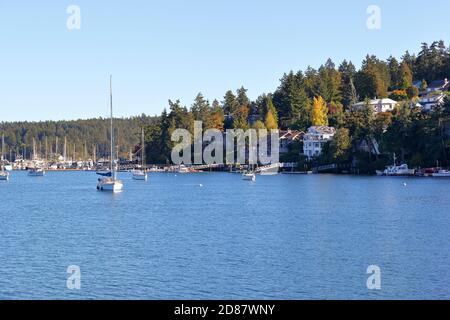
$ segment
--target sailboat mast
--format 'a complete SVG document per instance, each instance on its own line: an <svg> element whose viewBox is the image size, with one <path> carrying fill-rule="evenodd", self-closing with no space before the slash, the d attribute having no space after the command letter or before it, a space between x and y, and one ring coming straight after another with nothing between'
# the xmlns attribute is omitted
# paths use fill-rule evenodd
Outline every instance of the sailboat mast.
<svg viewBox="0 0 450 320"><path fill-rule="evenodd" d="M141 147L141 153L142 167L145 172L145 151L144 134L144 128L142 128L141 139L142 146Z"/></svg>
<svg viewBox="0 0 450 320"><path fill-rule="evenodd" d="M110 138L111 144L110 149L111 165L111 169L112 175L114 179L116 178L116 174L114 166L114 152L113 148L114 144L113 125L113 110L112 91L112 75L110 75L110 114L111 112L110 119Z"/></svg>
<svg viewBox="0 0 450 320"><path fill-rule="evenodd" d="M1 161L0 165L1 169L1 172L4 172L4 168L3 164L4 158L4 134L2 134L2 140L1 155Z"/></svg>
<svg viewBox="0 0 450 320"><path fill-rule="evenodd" d="M1 156L1 161L5 160L4 159L4 143L5 145L4 138L4 134L2 134L2 141Z"/></svg>

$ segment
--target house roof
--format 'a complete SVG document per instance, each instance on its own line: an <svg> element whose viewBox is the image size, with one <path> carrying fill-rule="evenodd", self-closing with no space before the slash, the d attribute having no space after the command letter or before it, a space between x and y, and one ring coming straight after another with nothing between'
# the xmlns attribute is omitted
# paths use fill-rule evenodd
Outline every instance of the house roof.
<svg viewBox="0 0 450 320"><path fill-rule="evenodd" d="M289 130L285 131L280 131L280 139L288 139L295 140L299 139L303 134L304 136L304 132L296 130Z"/></svg>
<svg viewBox="0 0 450 320"><path fill-rule="evenodd" d="M443 88L449 85L449 83L447 79L442 79L444 80L436 80L431 82L428 86L429 89L438 89Z"/></svg>
<svg viewBox="0 0 450 320"><path fill-rule="evenodd" d="M337 131L336 130L334 127L322 126L313 126L309 128L308 129L308 133L317 132L317 133L326 134L333 134Z"/></svg>
<svg viewBox="0 0 450 320"><path fill-rule="evenodd" d="M391 104L398 104L398 102L389 98L385 98L381 99L374 99L370 100L370 105ZM361 106L365 106L366 104L366 102L364 101L354 104L353 106L357 107Z"/></svg>

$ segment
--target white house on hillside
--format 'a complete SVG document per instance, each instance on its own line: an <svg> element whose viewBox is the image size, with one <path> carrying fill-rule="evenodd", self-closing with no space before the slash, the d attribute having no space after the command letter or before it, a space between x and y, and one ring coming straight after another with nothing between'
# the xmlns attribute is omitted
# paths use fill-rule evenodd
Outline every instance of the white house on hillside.
<svg viewBox="0 0 450 320"><path fill-rule="evenodd" d="M432 111L435 107L443 105L445 100L445 94L435 92L422 97L419 101L424 111Z"/></svg>
<svg viewBox="0 0 450 320"><path fill-rule="evenodd" d="M320 155L322 153L322 149L325 144L332 139L336 132L335 127L321 126L313 126L309 128L303 138L303 153L309 160Z"/></svg>
<svg viewBox="0 0 450 320"><path fill-rule="evenodd" d="M370 100L370 106L374 108L375 112L379 113L380 112L384 112L393 111L394 109L398 104L398 102L394 100L387 98L383 98L385 99L376 99ZM359 102L353 105L352 108L353 111L360 110L366 107L368 102L364 101L363 102Z"/></svg>

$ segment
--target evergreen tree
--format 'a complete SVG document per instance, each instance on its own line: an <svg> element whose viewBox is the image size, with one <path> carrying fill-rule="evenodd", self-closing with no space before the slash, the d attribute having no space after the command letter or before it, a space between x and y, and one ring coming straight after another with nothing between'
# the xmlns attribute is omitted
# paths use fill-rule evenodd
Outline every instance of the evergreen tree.
<svg viewBox="0 0 450 320"><path fill-rule="evenodd" d="M231 90L228 90L225 95L224 97L224 101L222 102L223 108L224 113L227 115L233 115L236 113L240 106L238 101L236 97Z"/></svg>

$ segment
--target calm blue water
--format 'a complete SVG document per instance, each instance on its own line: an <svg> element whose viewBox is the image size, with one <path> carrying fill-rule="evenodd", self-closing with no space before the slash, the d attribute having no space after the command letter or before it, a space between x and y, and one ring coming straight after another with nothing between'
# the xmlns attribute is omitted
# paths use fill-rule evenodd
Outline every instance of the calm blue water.
<svg viewBox="0 0 450 320"><path fill-rule="evenodd" d="M300 176L281 175L269 177L258 176L256 183L241 180L240 176L226 173L207 173L188 175L152 174L148 182L130 180L129 174L122 174L126 191L115 195L95 191L97 176L88 172L49 173L45 178L28 177L25 172L13 172L9 183L0 182L0 299L117 299L361 299L413 299L450 299L450 179L360 177L324 175ZM366 268L374 264L381 267L382 287L380 291L369 291L366 286ZM68 265L78 265L81 269L81 290L69 290L66 286Z"/></svg>

